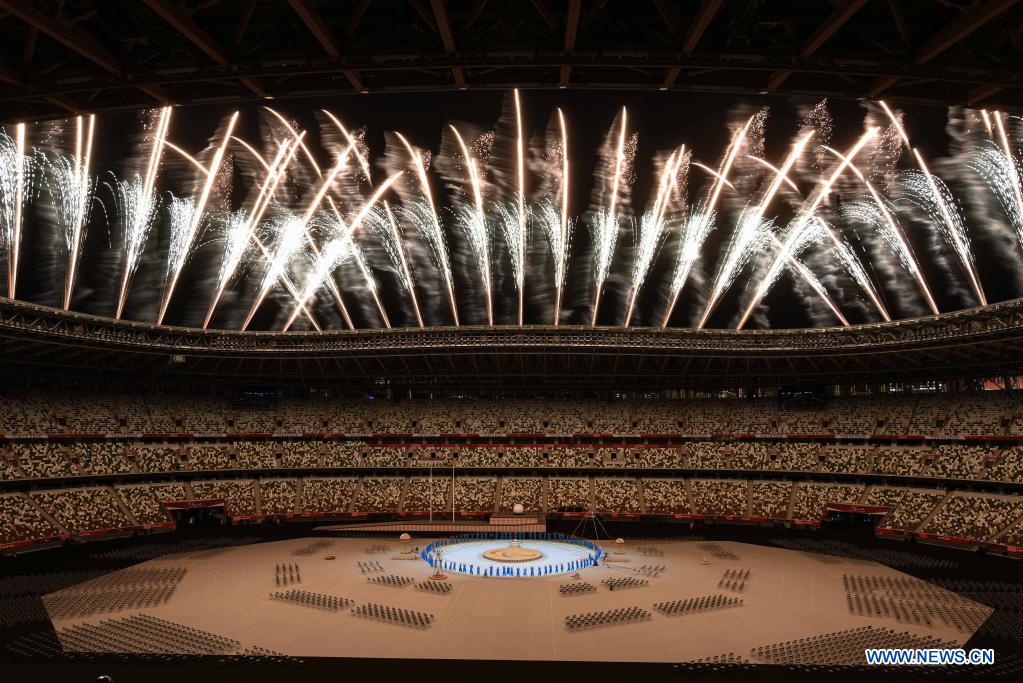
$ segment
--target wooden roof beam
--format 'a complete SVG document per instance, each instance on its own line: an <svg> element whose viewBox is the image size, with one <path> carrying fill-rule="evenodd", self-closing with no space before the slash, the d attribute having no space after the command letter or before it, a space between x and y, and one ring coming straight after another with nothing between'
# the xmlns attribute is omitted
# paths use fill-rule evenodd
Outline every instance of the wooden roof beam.
<svg viewBox="0 0 1023 683"><path fill-rule="evenodd" d="M967 104L972 107L984 100L1000 92L1004 89L1002 86L994 85L984 85L976 88L969 94Z"/></svg>
<svg viewBox="0 0 1023 683"><path fill-rule="evenodd" d="M119 61L94 39L79 28L65 25L51 15L40 11L24 0L0 0L0 9L4 9L26 23L33 29L45 34L54 40L110 72L119 75L123 74L123 69ZM165 104L170 102L170 96L164 89L153 86L146 86L138 89L160 102ZM82 110L65 98L44 98L49 102L79 114ZM0 79L15 85L21 84L14 70L0 68Z"/></svg>
<svg viewBox="0 0 1023 683"><path fill-rule="evenodd" d="M254 13L258 0L247 0L246 4L243 8L242 12L232 32L232 39L234 43L241 43Z"/></svg>
<svg viewBox="0 0 1023 683"><path fill-rule="evenodd" d="M652 0L656 11L664 23L666 28L673 34L678 28L678 13L671 10L665 5L664 0Z"/></svg>
<svg viewBox="0 0 1023 683"><path fill-rule="evenodd" d="M725 3L725 0L704 0L692 22L687 30L683 43L682 50L683 54L688 55L692 53L699 43L708 27ZM670 88L676 80L680 72L679 68L673 68L668 70L662 89Z"/></svg>
<svg viewBox="0 0 1023 683"><path fill-rule="evenodd" d="M832 12L802 44L799 53L799 58L806 58L811 56L821 47L866 4L866 0L842 0ZM772 74L766 88L767 92L772 92L782 85L792 72L780 71Z"/></svg>
<svg viewBox="0 0 1023 683"><path fill-rule="evenodd" d="M0 65L0 81L12 85L21 85L21 79L18 73L13 69L4 65Z"/></svg>
<svg viewBox="0 0 1023 683"><path fill-rule="evenodd" d="M0 7L51 38L108 71L119 75L123 70L120 62L95 40L76 27L66 26L49 13L38 10L31 3L24 0L0 0Z"/></svg>
<svg viewBox="0 0 1023 683"><path fill-rule="evenodd" d="M325 24L320 16L307 0L289 0L289 3L305 24L327 54L334 59L341 59L341 47L329 27ZM361 92L365 89L362 79L357 72L345 69L344 74L354 89ZM365 12L365 6L361 10Z"/></svg>
<svg viewBox="0 0 1023 683"><path fill-rule="evenodd" d="M917 64L925 64L955 45L1018 3L1020 0L987 0L949 23L921 48L917 53L914 60Z"/></svg>
<svg viewBox="0 0 1023 683"><path fill-rule="evenodd" d="M1020 0L986 0L948 23L945 27L932 37L914 56L914 63L919 64L926 64L1017 4ZM877 79L871 87L870 95L875 98L899 81L893 76Z"/></svg>
<svg viewBox="0 0 1023 683"><path fill-rule="evenodd" d="M229 55L225 48L203 30L186 14L176 5L167 0L142 0L150 9L190 42L198 48L219 65L223 67L229 66ZM248 89L255 94L262 97L267 93L258 80L250 77L238 79Z"/></svg>
<svg viewBox="0 0 1023 683"><path fill-rule="evenodd" d="M726 0L704 0L686 34L683 44L683 53L688 54L693 52L702 38L707 28L723 6Z"/></svg>
<svg viewBox="0 0 1023 683"><path fill-rule="evenodd" d="M346 26L345 32L346 36L351 37L355 34L367 10L371 0L359 0L359 1L352 16Z"/></svg>
<svg viewBox="0 0 1023 683"><path fill-rule="evenodd" d="M905 44L910 44L912 36L909 25L905 17L900 0L888 0L889 8L901 41Z"/></svg>
<svg viewBox="0 0 1023 683"><path fill-rule="evenodd" d="M474 24L476 20L482 12L486 5L488 0L477 0L463 19L461 26L464 31L468 30Z"/></svg>
<svg viewBox="0 0 1023 683"><path fill-rule="evenodd" d="M844 25L865 5L867 0L842 0L829 16L803 43L800 50L800 57L808 57L813 54Z"/></svg>
<svg viewBox="0 0 1023 683"><path fill-rule="evenodd" d="M445 50L449 56L454 56L456 52L454 39L446 4L444 0L431 0L431 5L437 30L441 37ZM463 70L459 67L455 67L450 70L457 86L461 89L467 88Z"/></svg>
<svg viewBox="0 0 1023 683"><path fill-rule="evenodd" d="M574 51L577 39L581 10L581 0L570 0L569 3L565 29L564 46L564 52L568 55ZM571 67L567 65L563 65L560 70L559 86L563 88L568 86L571 72Z"/></svg>
<svg viewBox="0 0 1023 683"><path fill-rule="evenodd" d="M532 0L532 3L540 16L552 31L557 28L557 23L552 13L543 0Z"/></svg>

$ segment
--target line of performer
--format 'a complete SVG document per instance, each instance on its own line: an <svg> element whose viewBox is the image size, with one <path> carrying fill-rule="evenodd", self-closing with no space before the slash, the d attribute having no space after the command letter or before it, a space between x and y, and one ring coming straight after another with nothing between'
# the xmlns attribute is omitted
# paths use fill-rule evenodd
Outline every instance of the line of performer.
<svg viewBox="0 0 1023 683"><path fill-rule="evenodd" d="M501 532L461 534L447 539L440 539L428 545L420 551L420 557L433 568L477 576L492 577L534 577L558 574L575 571L598 564L607 554L601 547L592 541L575 536L554 532L529 532L521 533ZM518 566L477 565L472 563L448 561L443 558L444 551L447 547L461 543L485 540L511 540L514 544L519 540L553 541L573 545L588 552L585 557L573 561L540 565Z"/></svg>
<svg viewBox="0 0 1023 683"><path fill-rule="evenodd" d="M526 567L512 566L489 566L483 567L473 564L442 561L431 566L438 566L444 570L472 575L488 577L538 577L578 570L594 565L594 559L592 555L586 558L569 562Z"/></svg>

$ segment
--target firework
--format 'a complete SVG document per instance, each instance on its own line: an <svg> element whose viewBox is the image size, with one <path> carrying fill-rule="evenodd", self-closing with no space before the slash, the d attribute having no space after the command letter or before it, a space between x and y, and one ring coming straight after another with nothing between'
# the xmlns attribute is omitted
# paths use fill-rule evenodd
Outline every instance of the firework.
<svg viewBox="0 0 1023 683"><path fill-rule="evenodd" d="M630 293L624 324L627 328L631 322L638 294L645 281L658 248L660 246L667 222L664 215L672 194L672 187L685 157L685 150L684 146L671 154L663 168L653 209L643 214L640 224L636 253L633 262Z"/></svg>
<svg viewBox="0 0 1023 683"><path fill-rule="evenodd" d="M903 267L910 272L917 282L921 292L935 316L939 311L915 256L900 226L888 204L864 175L854 164L849 163L848 167L864 185L868 191L873 206L851 203L847 206L846 215L857 216L865 222L875 225L882 237L895 252ZM845 161L844 155L828 146L824 148L840 160Z"/></svg>
<svg viewBox="0 0 1023 683"><path fill-rule="evenodd" d="M866 294L886 322L891 321L891 317L882 302L861 261L855 254L848 244L840 239L834 227L818 217L815 217L815 221L820 228L827 236L833 244L833 251L839 261L854 280Z"/></svg>
<svg viewBox="0 0 1023 683"><path fill-rule="evenodd" d="M252 304L240 329L246 330L256 312L274 285L279 281L283 282L294 298L304 305L305 301L302 295L292 283L287 274L287 269L293 259L300 251L305 240L307 221L294 216L290 216L272 223L272 230L277 236L276 249L268 260L266 269L260 284L257 296Z"/></svg>
<svg viewBox="0 0 1023 683"><path fill-rule="evenodd" d="M82 245L85 239L96 186L95 179L90 175L91 153L95 123L95 117L89 115L87 127L82 116L75 118L76 134L74 155L57 155L47 163L46 179L50 201L58 224L65 237L67 253L63 300L63 308L69 311L79 265Z"/></svg>
<svg viewBox="0 0 1023 683"><path fill-rule="evenodd" d="M256 232L275 191L298 148L298 142L287 141L280 146L272 165L264 163L267 174L255 200L251 214L247 215L243 212L237 213L229 222L224 234L225 247L222 253L221 263L218 275L216 292L209 305L203 324L203 330L208 327L218 304L228 283L234 275L250 242L256 242L266 258L268 253L257 237ZM254 149L243 143L262 162L262 158Z"/></svg>
<svg viewBox="0 0 1023 683"><path fill-rule="evenodd" d="M908 135L899 120L885 102L881 101L880 104L895 128L907 149L911 150L919 168L920 175L906 174L908 188L928 214L930 218L943 227L944 236L952 245L957 257L973 288L980 305L987 305L987 299L975 267L967 233L961 214L956 208L954 198L943 182L932 174L919 150L912 147Z"/></svg>
<svg viewBox="0 0 1023 683"><path fill-rule="evenodd" d="M115 317L119 320L123 313L130 282L138 266L144 246L154 222L157 205L155 184L169 128L172 111L172 107L164 107L159 112L150 148L150 153L144 176L135 178L130 181L115 181L121 210L119 214L123 222L124 235L122 244L123 258L121 283Z"/></svg>
<svg viewBox="0 0 1023 683"><path fill-rule="evenodd" d="M29 160L26 154L26 124L20 123L15 126L15 136L13 140L5 134L0 134L0 203L0 213L7 264L7 298L15 298L22 235L23 213L29 196L27 184L30 176Z"/></svg>
<svg viewBox="0 0 1023 683"><path fill-rule="evenodd" d="M514 96L517 136L516 142L518 190L516 200L517 238L514 242L513 266L519 298L518 303L518 324L523 326L524 318L524 298L527 228L525 174L525 145L522 121L522 116L519 92L515 88Z"/></svg>
<svg viewBox="0 0 1023 683"><path fill-rule="evenodd" d="M610 272L611 261L619 235L618 201L626 163L625 144L627 128L627 112L624 107L621 112L618 140L614 153L614 168L608 206L599 210L596 219L591 227L591 235L595 245L593 270L594 274L594 298L592 307L591 326L596 325L600 297L605 282Z"/></svg>
<svg viewBox="0 0 1023 683"><path fill-rule="evenodd" d="M761 209L748 214L744 213L732 234L724 259L720 265L712 285L712 291L696 328L702 329L718 302L722 293L729 288L733 279L748 258L750 250L756 244L764 226ZM695 236L704 235L709 234L715 214L715 208L730 171L742 147L755 117L750 117L744 125L735 133L723 159L720 172L714 172L715 179L707 198L698 214L699 220L689 232ZM666 327L686 279L675 277L673 281L673 291L662 321L662 328Z"/></svg>
<svg viewBox="0 0 1023 683"><path fill-rule="evenodd" d="M388 254L398 268L402 283L409 296L418 325L422 328L424 324L415 290L415 284L405 251L402 238L390 204L385 199L383 203L386 225L390 230L383 233L376 230L384 244ZM348 143L354 150L355 156L368 183L372 183L369 163L356 145L353 137L337 117L327 110L322 110L340 131ZM377 226L382 225L374 220L373 225Z"/></svg>
<svg viewBox="0 0 1023 683"><path fill-rule="evenodd" d="M422 199L413 203L404 214L417 228L420 235L422 235L428 246L443 280L449 301L453 322L456 327L460 326L454 291L453 279L444 230L439 220L422 154L413 148L404 136L398 134L397 136L407 151L414 168L415 175L418 180Z"/></svg>
<svg viewBox="0 0 1023 683"><path fill-rule="evenodd" d="M975 172L986 180L992 192L999 200L1016 233L1019 243L1023 248L1023 189L1021 189L1021 169L1010 144L1001 113L996 111L989 116L984 112L989 134L997 133L998 146L983 144L978 145L968 162ZM993 130L990 124L990 118L994 121Z"/></svg>
<svg viewBox="0 0 1023 683"><path fill-rule="evenodd" d="M173 220L173 209L171 226L179 225L178 229L172 229L168 260L168 280L156 321L157 325L162 322L182 269L186 261L204 215L207 203L222 162L227 145L230 140L239 115L237 110L231 117L221 143L214 153L208 168L203 168L205 179L198 199L193 202L189 201L189 209L186 215L178 216L183 226Z"/></svg>
<svg viewBox="0 0 1023 683"><path fill-rule="evenodd" d="M817 188L809 201L805 202L788 231L790 238L782 245L769 269L769 277L764 278L739 321L736 329L742 329L749 317L772 286L783 265L793 264L797 273L804 279L836 314L845 326L849 324L842 316L816 280L807 279L808 269L799 266L795 256L797 250L793 248L801 245L808 225L812 227L816 212L835 184L866 144L878 134L877 127L872 127L863 134L847 154L841 156L841 160L827 180Z"/></svg>
<svg viewBox="0 0 1023 683"><path fill-rule="evenodd" d="M619 278L626 284L624 303L613 317L627 327L654 314L666 328L684 288L694 288L700 329L750 272L735 320L741 329L786 272L799 281L801 295L819 298L841 324L850 324L835 302L849 297L830 279L811 272L827 258L882 320L891 320L886 289L908 273L933 314L940 311L911 244L926 239L957 259L952 278L964 282L977 302L986 303L962 205L909 140L900 118L881 102L891 124L878 141L878 128L870 128L843 153L826 145L832 122L820 104L777 167L762 157L765 110L736 127L715 169L694 161L688 144L665 154L645 207L630 207L636 139L623 108L601 146L593 210L578 218L570 215L570 161L566 117L559 109L548 125L545 150L527 160L525 116L519 93L513 93L515 155L507 170L510 189L501 196L488 195L486 178L503 173L486 154L495 133L471 141L452 125L454 149L440 152L454 160L456 173L441 175L449 183L436 190L430 150L415 149L403 135L384 182L373 184L370 148L327 111L322 139L342 142L330 169L320 167L309 137L280 113L268 109L273 132L266 156L235 133L240 115L228 118L202 162L169 140L171 109L156 110L147 131L144 166L137 175L115 176L107 183L115 202L104 210L120 256L114 278L116 316L120 319L149 245L167 245L167 259L138 283L161 282L155 319L164 323L175 296L208 303L202 327L210 327L232 283L253 297L229 319L247 328L276 287L283 293L282 330L290 329L300 314L321 331L311 303L320 294L332 296L345 326L356 328L344 297L378 311L370 326L388 328L393 324L383 302L393 301L373 274L382 268L395 274L419 326L425 325L416 290L444 292L435 298L460 325L455 282L477 283L472 298L484 304L486 323L494 325L495 310L517 309L508 322L526 324L525 289L553 291L553 325L561 324L574 227L581 222L591 233L591 265L581 291L589 325L596 325L607 283ZM67 266L59 270L64 308L71 309L87 235L91 243L97 219L90 212L95 193L93 139L95 120L85 116L69 121L74 153L29 148L30 129L21 124L0 135L0 220L10 296L16 293L19 270L38 265L27 260L22 231L30 222L36 175L44 182ZM1023 262L1023 172L1006 115L997 111L973 112L976 129L961 159L987 186L971 185L966 208L987 200L1006 216L1019 247L993 256ZM221 246L210 276L181 287L182 274L206 229L214 231ZM229 144L252 155L249 197L236 206L224 188L235 159L226 162ZM194 193L173 193L161 165L166 150L180 154L197 173ZM708 174L698 202L688 206L688 171L692 165ZM534 261L527 249L535 227L549 250L552 267ZM663 310L645 311L646 288L661 285L667 293ZM622 230L635 230L631 254L616 253ZM505 303L495 283L506 263L512 264ZM909 170L894 167L901 144L912 152ZM470 259L452 261L448 240L465 246ZM663 251L668 259L664 283L654 282ZM947 165L948 182L972 180ZM413 279L412 263L432 266ZM835 160L825 173L818 173L829 153ZM705 289L700 262L711 266ZM908 239L906 220L920 232Z"/></svg>
<svg viewBox="0 0 1023 683"><path fill-rule="evenodd" d="M489 224L483 201L482 180L480 176L479 162L470 152L456 126L450 126L461 150L472 195L472 203L459 209L459 221L463 227L477 264L483 284L485 304L488 324L493 326L492 281L490 247L491 238Z"/></svg>
<svg viewBox="0 0 1023 683"><path fill-rule="evenodd" d="M324 184L316 201L317 205L325 199L329 207L339 221L343 221L341 214L332 197L327 194L334 181L346 165L348 157L356 149L356 144L353 139L344 150L335 170ZM303 140L303 136L278 112L268 107L263 108L277 118L296 142L299 148L303 150L310 166L315 172L320 180L325 179L322 170ZM326 283L338 308L350 329L354 329L354 324L345 304L340 291L333 280L329 279ZM367 269L361 270L367 286L372 293L380 315L386 327L390 327L389 319L376 293L375 285ZM319 249L314 239L307 229L306 235L309 245L315 256L319 258Z"/></svg>
<svg viewBox="0 0 1023 683"><path fill-rule="evenodd" d="M313 277L308 282L301 300L284 327L285 331L290 328L302 307L325 282L330 280L330 275L341 262L340 260L354 254L356 263L366 274L366 265L353 242L354 235L376 203L400 176L399 172L388 178L365 203L351 223L347 226L343 222L327 223L336 236L331 242L334 247L334 252L326 256L318 254L321 266L316 269ZM375 283L367 277L373 296L376 298Z"/></svg>
<svg viewBox="0 0 1023 683"><path fill-rule="evenodd" d="M561 181L559 187L561 209L559 214L558 233L557 240L551 239L552 252L555 256L556 295L555 301L554 324L559 325L569 236L571 229L568 216L570 183L568 139L567 128L563 112L559 107L557 111L562 142L560 151L562 171Z"/></svg>

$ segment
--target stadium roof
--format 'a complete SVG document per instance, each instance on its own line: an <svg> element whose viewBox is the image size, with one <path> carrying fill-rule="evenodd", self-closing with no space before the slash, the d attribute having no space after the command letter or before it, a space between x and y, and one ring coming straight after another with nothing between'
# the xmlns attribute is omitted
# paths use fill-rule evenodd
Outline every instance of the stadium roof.
<svg viewBox="0 0 1023 683"><path fill-rule="evenodd" d="M676 389L686 387L746 387L868 383L1023 375L1023 299L963 311L889 323L797 330L708 330L562 326L512 326L275 333L208 330L169 327L90 316L0 299L0 372L117 382L130 386L160 381L263 386L322 386L354 391L392 388L517 389L536 391Z"/></svg>
<svg viewBox="0 0 1023 683"><path fill-rule="evenodd" d="M722 93L771 93L841 98L884 97L899 103L968 104L1009 109L1022 108L1019 50L1023 42L1023 9L1018 0L939 1L849 0L539 0L512 2L477 0L351 0L347 2L228 0L0 0L0 108L5 119L64 117L69 113L140 109L162 104L194 104L384 92L506 89L510 87L692 91Z"/></svg>

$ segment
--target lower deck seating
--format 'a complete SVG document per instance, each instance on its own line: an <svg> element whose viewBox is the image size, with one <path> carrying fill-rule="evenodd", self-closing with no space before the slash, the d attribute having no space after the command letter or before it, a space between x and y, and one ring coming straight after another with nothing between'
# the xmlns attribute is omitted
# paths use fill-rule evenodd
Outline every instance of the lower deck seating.
<svg viewBox="0 0 1023 683"><path fill-rule="evenodd" d="M66 532L77 536L93 532L172 523L164 503L223 500L229 515L238 518L296 515L336 515L354 511L391 514L432 509L460 512L510 512L519 504L526 513L593 512L601 513L765 518L792 522L821 521L831 503L854 503L890 509L879 526L977 542L996 542L1019 546L1023 540L1023 496L1017 496L891 486L752 479L561 477L436 477L386 477L202 479L190 482L133 483L111 487L58 488L0 495L0 544L51 538Z"/></svg>

